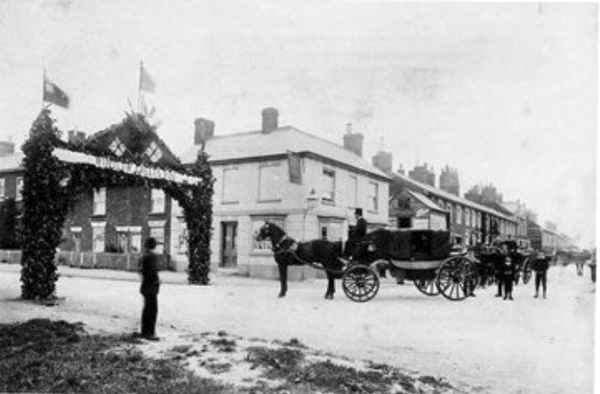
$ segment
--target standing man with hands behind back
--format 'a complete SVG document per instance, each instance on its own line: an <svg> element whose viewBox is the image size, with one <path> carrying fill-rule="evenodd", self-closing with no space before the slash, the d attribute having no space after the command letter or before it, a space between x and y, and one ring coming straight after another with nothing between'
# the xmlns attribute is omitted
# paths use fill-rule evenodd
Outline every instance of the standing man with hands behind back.
<svg viewBox="0 0 600 394"><path fill-rule="evenodd" d="M146 240L144 246L146 250L140 261L139 270L142 277L142 281L140 291L144 298L144 304L142 312L141 337L148 340L155 341L159 340L155 333L155 328L158 309L157 297L159 292L160 283L158 273L158 258L154 251L157 245L156 239L151 237Z"/></svg>

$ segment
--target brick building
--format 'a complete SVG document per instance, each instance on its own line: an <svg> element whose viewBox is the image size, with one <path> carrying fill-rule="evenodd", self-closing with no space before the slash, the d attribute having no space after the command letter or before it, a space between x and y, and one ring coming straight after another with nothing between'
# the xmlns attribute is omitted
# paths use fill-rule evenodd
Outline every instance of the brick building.
<svg viewBox="0 0 600 394"><path fill-rule="evenodd" d="M90 253L100 253L139 254L142 250L143 240L151 236L156 238L158 242L157 252L165 266L169 264L170 256L171 201L162 190L139 187L108 187L100 188L78 196L74 205L68 213L63 226L63 240L60 246L61 251L79 253L75 259L95 258ZM87 138L83 133L69 132L69 142L84 144L99 151L110 150L120 157L137 154L149 163L160 165L172 165L178 163L178 159L174 156L158 136L152 132L142 141L131 138L131 133L124 129L114 126ZM22 152L12 152L0 158L0 198L15 198L19 211L23 182L23 170L22 161L24 156Z"/></svg>

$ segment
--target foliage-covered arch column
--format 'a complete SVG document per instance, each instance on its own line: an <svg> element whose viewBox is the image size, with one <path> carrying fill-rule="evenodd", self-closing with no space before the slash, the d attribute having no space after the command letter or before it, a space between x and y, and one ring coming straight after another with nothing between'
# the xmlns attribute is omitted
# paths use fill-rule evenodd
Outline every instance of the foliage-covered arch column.
<svg viewBox="0 0 600 394"><path fill-rule="evenodd" d="M192 284L208 284L210 263L210 238L212 218L212 199L214 179L205 154L201 152L193 166L187 169L155 167L151 169L174 172L186 179L195 179L200 184L193 184L168 178L150 178L134 173L128 173L110 168L104 168L82 163L61 161L52 153L56 148L93 157L102 157L118 165L133 164L140 168L148 165L137 160L124 160L107 151L95 152L82 146L65 143L60 138L60 132L54 125L48 110L44 110L33 124L29 140L23 146L24 158L23 223L22 269L21 273L22 297L26 299L41 299L54 297L57 278L55 255L61 240L64 221L77 195L104 186L139 186L162 189L179 202L182 207L188 231L188 281ZM134 119L130 117L124 121L123 127L133 128L131 132L143 134L150 126L142 119Z"/></svg>
<svg viewBox="0 0 600 394"><path fill-rule="evenodd" d="M210 243L212 220L212 201L214 180L207 156L204 152L200 152L194 164L189 170L189 174L202 179L202 188L189 186L181 187L169 185L164 190L179 203L183 211L188 233L188 246L187 250L188 264L188 283L193 284L200 284L205 285L209 283L210 257Z"/></svg>
<svg viewBox="0 0 600 394"><path fill-rule="evenodd" d="M23 203L22 232L23 239L21 265L22 297L26 299L43 298L49 298L55 294L55 283L58 277L54 260L55 252L60 242L62 226L64 222L68 208L68 198L65 194L65 190L60 184L60 165L58 161L51 153L60 140L60 131L55 127L46 110L34 122L29 140L24 144L23 149L25 156L23 160L24 172Z"/></svg>

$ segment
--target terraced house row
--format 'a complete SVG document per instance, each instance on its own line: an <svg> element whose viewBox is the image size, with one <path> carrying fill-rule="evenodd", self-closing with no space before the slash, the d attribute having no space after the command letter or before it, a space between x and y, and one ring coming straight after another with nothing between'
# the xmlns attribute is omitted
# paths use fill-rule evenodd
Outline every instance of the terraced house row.
<svg viewBox="0 0 600 394"><path fill-rule="evenodd" d="M212 269L232 271L244 275L262 277L277 277L270 245L255 240L254 235L265 220L276 222L291 236L299 240L320 238L330 240L346 239L354 223L354 208L362 208L370 228L425 228L450 230L454 243L468 245L500 239L515 239L524 247L529 246L528 225L522 204L504 203L484 205L459 196L458 173L447 167L440 173L439 187L435 187L435 175L426 165L416 167L407 175L401 170L392 172L392 153L380 151L369 161L363 157L363 134L354 132L348 124L339 144L292 126L280 126L278 109L265 107L255 129L241 132L229 131L217 135L214 121L202 118L196 119L190 134L193 144L178 157L154 134L143 149L154 164L166 161L192 165L199 150L207 152L216 182L213 202ZM106 187L82 197L66 219L61 249L93 265L109 256L118 256L131 268L132 260L140 251L144 239L150 236L157 237L165 265L178 271L187 268L185 226L181 208L160 190ZM15 199L18 211L22 182L22 152L14 152L14 144L4 143L0 148L0 200ZM105 131L87 136L72 131L68 137L83 143L104 143L107 148L128 151L127 138ZM299 268L289 274L299 279L316 275L315 270Z"/></svg>

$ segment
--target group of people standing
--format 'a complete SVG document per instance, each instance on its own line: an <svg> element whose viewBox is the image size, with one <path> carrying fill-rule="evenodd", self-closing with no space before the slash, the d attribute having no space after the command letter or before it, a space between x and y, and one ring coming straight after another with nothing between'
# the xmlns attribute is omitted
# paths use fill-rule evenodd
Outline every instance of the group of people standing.
<svg viewBox="0 0 600 394"><path fill-rule="evenodd" d="M496 297L503 297L504 300L513 300L513 289L518 273L519 268L518 265L522 264L523 256L517 252L517 246L515 242L508 241L501 244L500 248L495 260L495 271L498 288ZM535 293L534 298L539 298L540 286L542 289L542 295L545 300L547 293L547 273L549 266L550 256L546 256L542 251L532 252L530 259L531 268L535 275Z"/></svg>

